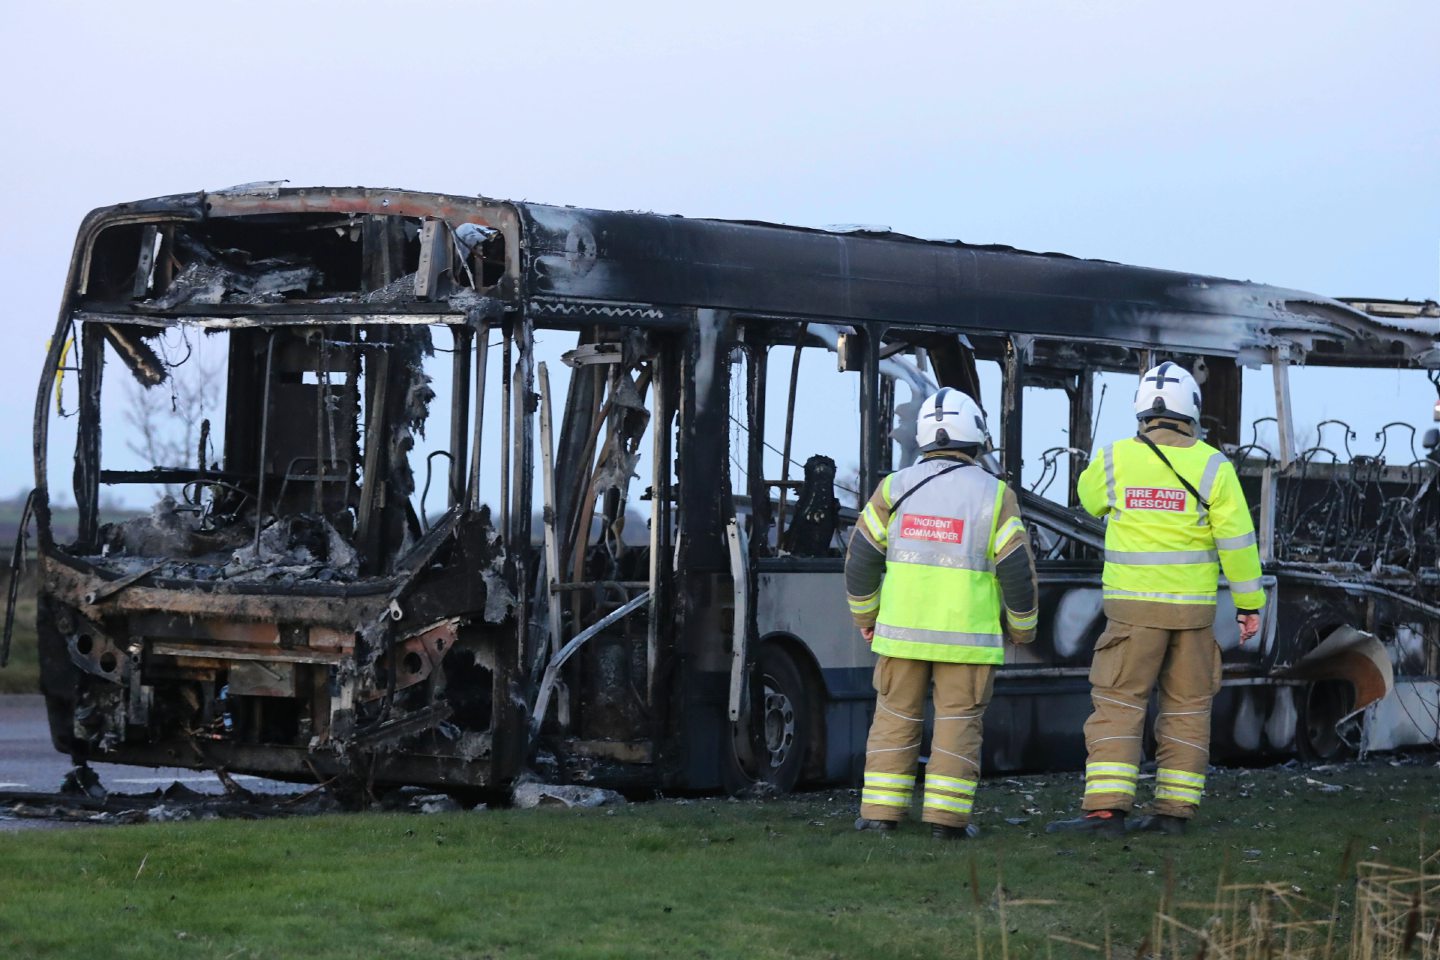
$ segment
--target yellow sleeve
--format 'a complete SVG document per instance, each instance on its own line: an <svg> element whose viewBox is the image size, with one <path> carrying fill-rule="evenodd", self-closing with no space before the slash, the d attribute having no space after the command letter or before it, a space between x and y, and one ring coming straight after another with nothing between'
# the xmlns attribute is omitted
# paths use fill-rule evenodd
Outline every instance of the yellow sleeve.
<svg viewBox="0 0 1440 960"><path fill-rule="evenodd" d="M1107 445L1089 462L1077 481L1077 491L1082 507L1091 514L1097 517L1104 516L1113 507L1113 445Z"/></svg>
<svg viewBox="0 0 1440 960"><path fill-rule="evenodd" d="M1227 461L1220 466L1210 504L1209 519L1221 566L1238 610L1255 611L1262 609L1266 601L1261 581L1262 572L1255 531L1246 500L1233 464Z"/></svg>

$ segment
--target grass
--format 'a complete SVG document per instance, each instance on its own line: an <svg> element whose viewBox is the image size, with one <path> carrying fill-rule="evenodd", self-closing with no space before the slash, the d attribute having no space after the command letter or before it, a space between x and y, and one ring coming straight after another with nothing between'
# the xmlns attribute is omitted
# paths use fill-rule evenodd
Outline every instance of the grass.
<svg viewBox="0 0 1440 960"><path fill-rule="evenodd" d="M1095 956L1057 937L1115 945L1115 956L1136 956L1168 885L1172 902L1213 900L1219 883L1281 882L1294 898L1311 897L1322 915L1355 888L1340 882L1347 849L1360 859L1415 865L1424 844L1424 822L1440 813L1440 782L1431 756L1420 765L1391 766L1383 761L1333 768L1217 772L1199 827L1184 838L1150 836L1114 842L1043 834L1043 822L1073 808L1079 789L1075 774L983 783L984 835L974 842L939 844L915 825L892 836L853 833L856 799L844 790L761 803L713 799L656 802L601 810L504 810L427 816L374 814L30 832L5 836L0 886L0 957L414 958L587 957L975 957L979 940L987 956Z"/></svg>

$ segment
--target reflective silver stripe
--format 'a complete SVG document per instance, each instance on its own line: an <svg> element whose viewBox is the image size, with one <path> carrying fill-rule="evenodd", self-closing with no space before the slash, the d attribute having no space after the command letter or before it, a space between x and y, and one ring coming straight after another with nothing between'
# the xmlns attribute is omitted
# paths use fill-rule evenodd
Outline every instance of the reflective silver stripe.
<svg viewBox="0 0 1440 960"><path fill-rule="evenodd" d="M964 633L916 628L900 627L877 623L875 630L875 638L903 642L941 644L958 646L991 647L998 648L1003 646L1003 636L999 634Z"/></svg>
<svg viewBox="0 0 1440 960"><path fill-rule="evenodd" d="M1203 788L1206 781L1206 775L1171 769L1161 768L1157 770L1157 783L1169 783L1198 788Z"/></svg>
<svg viewBox="0 0 1440 960"><path fill-rule="evenodd" d="M1237 550L1246 548L1257 544L1257 533L1253 532L1240 536L1215 539L1215 544L1218 550Z"/></svg>
<svg viewBox="0 0 1440 960"><path fill-rule="evenodd" d="M885 540L887 562L906 563L947 569L992 572L993 564L989 556L990 538L998 479L976 467L954 470L958 462L938 459L925 461L891 475L890 493L898 504L902 498L909 497L890 516ZM904 537L907 518L919 524L930 518L944 518L953 524L947 532L958 537L954 542L926 538L924 528ZM945 475L921 487L921 483L948 470Z"/></svg>
<svg viewBox="0 0 1440 960"><path fill-rule="evenodd" d="M1017 614L1007 609L1005 612L1010 625L1014 628L1020 630L1028 630L1034 628L1038 623L1038 608L1025 614Z"/></svg>
<svg viewBox="0 0 1440 960"><path fill-rule="evenodd" d="M1224 453L1216 452L1206 463L1198 490L1202 499L1208 503L1211 499L1214 486L1221 466L1227 459ZM1205 523L1208 511L1202 503L1198 508L1199 520L1201 524Z"/></svg>
<svg viewBox="0 0 1440 960"><path fill-rule="evenodd" d="M1155 790L1155 799L1160 800L1173 800L1198 806L1202 798L1202 791L1188 788L1170 785L1158 785Z"/></svg>
<svg viewBox="0 0 1440 960"><path fill-rule="evenodd" d="M1116 485L1113 452L1113 445L1108 445L1103 448L1102 453L1106 484L1107 504L1111 509L1115 508L1117 502L1116 495Z"/></svg>
<svg viewBox="0 0 1440 960"><path fill-rule="evenodd" d="M887 555L887 561L894 562L920 564L950 569L958 569L987 572L993 570L993 564L984 554L957 554L952 547L940 544L917 543L913 545L900 546L892 538Z"/></svg>
<svg viewBox="0 0 1440 960"><path fill-rule="evenodd" d="M1105 562L1126 565L1176 565L1210 563L1218 562L1218 554L1215 550L1205 551L1117 551L1106 549L1105 554Z"/></svg>
<svg viewBox="0 0 1440 960"><path fill-rule="evenodd" d="M1229 582L1229 587L1232 593L1248 593L1259 592L1263 589L1263 584L1260 578L1250 580Z"/></svg>
<svg viewBox="0 0 1440 960"><path fill-rule="evenodd" d="M1145 599L1166 600L1180 602L1215 602L1217 594L1174 594L1154 592L1143 592L1127 591L1110 588L1106 588L1103 593L1104 598L1127 599Z"/></svg>

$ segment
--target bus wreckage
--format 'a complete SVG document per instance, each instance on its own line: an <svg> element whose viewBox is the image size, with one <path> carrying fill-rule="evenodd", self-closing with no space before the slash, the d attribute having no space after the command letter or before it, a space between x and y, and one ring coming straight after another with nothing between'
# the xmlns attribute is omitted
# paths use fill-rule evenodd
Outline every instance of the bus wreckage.
<svg viewBox="0 0 1440 960"><path fill-rule="evenodd" d="M919 240L878 229L816 230L373 189L303 189L260 184L100 208L83 221L39 388L34 426L41 680L55 749L86 761L204 768L290 780L422 785L455 792L504 790L529 766L555 779L645 790L708 790L858 779L872 704L870 653L850 622L843 594L842 556L859 504L885 474L915 456L913 410L939 384L975 395L998 428L990 466L1020 488L1041 572L1040 634L1000 669L985 740L987 770L1066 769L1082 764L1089 653L1100 630L1103 526L1078 510L1072 484L1094 447L1099 388L1172 358L1202 379L1208 437L1233 456L1256 514L1269 597L1260 644L1241 649L1222 594L1223 689L1214 706L1214 755L1221 761L1297 752L1315 758L1436 741L1440 704L1440 505L1436 461L1392 424L1374 454L1296 437L1288 383L1303 368L1440 370L1440 312L1434 303L1348 302L1268 286L999 247ZM73 430L74 542L56 542L51 486L61 425ZM1026 412L1043 399L1065 441L1024 464L1028 433L1057 426ZM1276 399L1269 425L1241 422L1246 374ZM136 463L125 438L141 428L185 440ZM116 513L117 494L163 491L149 514ZM208 407L182 403L182 382L213 397ZM136 420L141 409L179 419L166 427Z"/></svg>

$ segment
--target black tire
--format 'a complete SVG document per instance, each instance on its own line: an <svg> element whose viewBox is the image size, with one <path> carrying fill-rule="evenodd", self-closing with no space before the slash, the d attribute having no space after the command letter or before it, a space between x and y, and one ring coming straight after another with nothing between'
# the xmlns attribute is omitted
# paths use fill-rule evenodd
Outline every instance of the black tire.
<svg viewBox="0 0 1440 960"><path fill-rule="evenodd" d="M761 714L763 745L755 764L758 769L749 769L741 760L734 739L735 725L728 725L722 764L722 781L727 792L736 795L752 792L762 783L775 793L784 794L794 790L804 769L811 732L810 693L799 670L789 655L776 644L764 644L760 649L757 659L763 685Z"/></svg>
<svg viewBox="0 0 1440 960"><path fill-rule="evenodd" d="M1307 684L1302 691L1297 712L1297 723L1295 739L1297 751L1302 760L1316 762L1331 762L1346 759L1354 755L1354 751L1336 731L1336 725L1354 710L1355 690L1349 682L1337 679L1324 679Z"/></svg>

